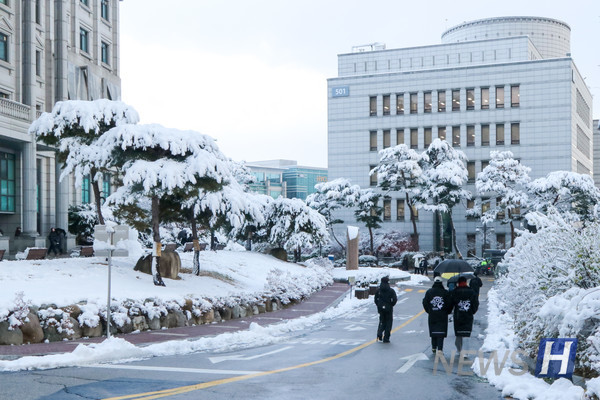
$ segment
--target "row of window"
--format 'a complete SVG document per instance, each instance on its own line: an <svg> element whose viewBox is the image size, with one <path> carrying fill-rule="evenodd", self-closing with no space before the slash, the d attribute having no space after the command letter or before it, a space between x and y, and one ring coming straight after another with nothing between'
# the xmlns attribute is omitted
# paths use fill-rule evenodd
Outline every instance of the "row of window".
<svg viewBox="0 0 600 400"><path fill-rule="evenodd" d="M421 137L425 149L432 143L434 135L441 140L447 140L448 127L444 126L437 127L413 128L408 128L409 134L409 144L411 149L418 149ZM477 125L480 127L479 142L479 146L490 146L490 137L494 135L496 145L504 145L507 143L505 137L506 131L504 122L497 124L485 124ZM510 123L510 144L515 145L520 144L520 122ZM466 144L468 148L476 145L476 125L466 125ZM461 147L461 125L450 127L451 141L453 147ZM378 131L369 131L369 151L378 151ZM383 149L391 147L392 129L383 130ZM405 132L404 128L396 128L396 145L405 144ZM490 127L493 127L494 131L492 133Z"/></svg>
<svg viewBox="0 0 600 400"><path fill-rule="evenodd" d="M461 104L467 105L462 109L471 110L480 109L482 110L490 108L490 96L495 99L493 103L496 109L501 109L505 107L505 86L496 86L494 87L482 87L477 89L478 93L478 97L476 97L476 88L467 88L463 93L460 89L429 91L422 92L422 103L419 102L419 93L415 92L411 93L385 94L382 97L382 104L381 115L392 115L392 109L396 108L395 115L425 113L432 113L435 103L437 112L456 111L461 111ZM510 107L514 108L520 106L520 89L519 85L510 85ZM369 96L369 110L370 116L378 116L378 96ZM392 99L395 99L395 107L392 106ZM410 106L405 112L405 103Z"/></svg>
<svg viewBox="0 0 600 400"><path fill-rule="evenodd" d="M100 9L101 17L107 21L109 21L109 0L101 0ZM89 7L89 0L80 0L81 3L88 7Z"/></svg>
<svg viewBox="0 0 600 400"><path fill-rule="evenodd" d="M80 50L84 52L89 54L90 52L89 39L91 35L90 31L80 26ZM101 58L101 62L105 64L110 65L110 45L102 40L101 43L101 52L100 56Z"/></svg>
<svg viewBox="0 0 600 400"><path fill-rule="evenodd" d="M15 155L13 154L0 152L0 212L15 212L16 181L15 170Z"/></svg>
<svg viewBox="0 0 600 400"><path fill-rule="evenodd" d="M81 193L81 202L84 204L89 204L91 201L91 185L90 176L88 175L83 178ZM111 177L110 173L104 173L102 179L102 186L101 188L102 192L101 196L104 201L111 193Z"/></svg>

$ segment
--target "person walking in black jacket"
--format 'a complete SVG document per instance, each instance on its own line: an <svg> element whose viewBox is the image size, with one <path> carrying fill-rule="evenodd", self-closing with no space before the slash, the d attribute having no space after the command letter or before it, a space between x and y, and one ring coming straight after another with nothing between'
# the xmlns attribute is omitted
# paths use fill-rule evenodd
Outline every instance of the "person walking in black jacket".
<svg viewBox="0 0 600 400"><path fill-rule="evenodd" d="M458 352L462 351L463 343L463 337L470 337L474 319L473 315L477 312L479 304L478 297L473 289L467 286L467 282L465 276L458 277L458 286L451 292L452 304L454 312L454 318L455 344Z"/></svg>
<svg viewBox="0 0 600 400"><path fill-rule="evenodd" d="M441 277L435 276L432 288L427 291L422 301L424 310L428 313L428 318L429 332L431 339L433 354L437 351L443 351L443 345L444 339L447 335L448 323L448 315L452 309L452 301L449 292L444 288Z"/></svg>
<svg viewBox="0 0 600 400"><path fill-rule="evenodd" d="M49 246L47 254L50 254L51 251L54 252L55 257L58 253L62 252L61 251L60 246L60 236L59 234L54 227L52 227L48 237L49 242Z"/></svg>
<svg viewBox="0 0 600 400"><path fill-rule="evenodd" d="M483 285L482 279L478 277L478 274L476 270L474 273L474 278L471 279L469 283L469 287L473 289L477 295L479 297L480 289Z"/></svg>
<svg viewBox="0 0 600 400"><path fill-rule="evenodd" d="M385 343L389 342L393 320L393 308L397 301L397 296L395 290L389 286L389 277L383 277L381 280L380 286L375 295L374 299L379 315L379 323L377 333L377 340Z"/></svg>

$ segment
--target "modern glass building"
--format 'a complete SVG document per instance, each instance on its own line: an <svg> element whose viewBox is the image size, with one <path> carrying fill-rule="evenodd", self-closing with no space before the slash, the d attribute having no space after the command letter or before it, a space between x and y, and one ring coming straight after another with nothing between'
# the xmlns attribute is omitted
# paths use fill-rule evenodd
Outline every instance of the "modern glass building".
<svg viewBox="0 0 600 400"><path fill-rule="evenodd" d="M274 198L281 196L288 198L297 198L305 200L308 195L315 192L314 186L318 183L327 181L327 169L303 166L298 166L296 161L290 160L269 160L254 162L247 164L257 181L250 186L252 191L259 193L266 194Z"/></svg>
<svg viewBox="0 0 600 400"><path fill-rule="evenodd" d="M315 185L323 182L327 182L327 169L308 167L296 167L288 167L283 173L283 179L287 186L287 197L292 198L297 198L302 200L306 200L307 196L315 192Z"/></svg>
<svg viewBox="0 0 600 400"><path fill-rule="evenodd" d="M338 55L338 76L328 79L328 158L330 179L345 177L362 187L377 186L376 177L370 177L369 172L379 161L378 150L404 143L419 152L423 152L436 137L445 140L468 156L469 188L475 193L474 182L477 174L487 165L491 151L511 151L523 164L532 168L531 176L534 180L558 169L593 174L592 96L576 66L570 52L570 27L565 23L554 19L537 17L500 17L463 23L444 32L441 43L428 46L383 50L378 45L377 50L361 49L355 52ZM477 204L473 200L455 207L453 213L458 245L464 255L476 249L481 254L482 243L480 220L465 218L465 210ZM395 229L413 233L403 196L392 193L384 199L383 230ZM420 246L424 250L438 250L435 221L431 213L420 211L418 225ZM510 243L509 228L496 222L493 227L494 239L491 248L501 248ZM354 221L351 209L339 214L344 221ZM494 198L483 198L481 203L484 207L495 202Z"/></svg>

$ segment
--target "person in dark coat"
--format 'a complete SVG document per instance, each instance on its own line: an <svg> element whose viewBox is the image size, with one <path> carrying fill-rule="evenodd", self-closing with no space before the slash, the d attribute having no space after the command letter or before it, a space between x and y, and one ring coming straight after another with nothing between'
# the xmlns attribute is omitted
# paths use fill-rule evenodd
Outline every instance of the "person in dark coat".
<svg viewBox="0 0 600 400"><path fill-rule="evenodd" d="M426 258L423 258L420 263L420 268L421 274L428 275L427 270L428 266L428 262Z"/></svg>
<svg viewBox="0 0 600 400"><path fill-rule="evenodd" d="M56 232L58 233L59 239L59 248L60 254L64 254L66 251L66 232L64 229L60 228L56 228Z"/></svg>
<svg viewBox="0 0 600 400"><path fill-rule="evenodd" d="M377 333L377 340L385 343L389 342L393 320L393 308L397 301L397 296L395 290L389 286L389 277L383 277L381 280L380 286L375 295L374 299L379 315L379 323Z"/></svg>
<svg viewBox="0 0 600 400"><path fill-rule="evenodd" d="M478 277L478 274L476 270L474 273L474 278L471 279L469 283L469 287L473 289L477 295L479 297L480 289L483 285L481 278Z"/></svg>
<svg viewBox="0 0 600 400"><path fill-rule="evenodd" d="M48 255L52 252L54 252L55 257L60 251L60 236L59 234L54 227L52 227L48 237L49 243Z"/></svg>
<svg viewBox="0 0 600 400"><path fill-rule="evenodd" d="M479 304L478 297L473 289L468 286L466 278L462 276L458 278L457 287L451 292L452 306L454 311L453 314L455 337L456 335L455 344L458 352L462 351L463 343L463 337L470 337L474 319L473 315L477 312Z"/></svg>
<svg viewBox="0 0 600 400"><path fill-rule="evenodd" d="M427 291L422 301L424 310L428 313L428 317L429 333L431 338L432 348L432 352L443 351L443 345L444 339L447 335L448 323L448 316L452 309L452 300L448 291L443 287L442 278L436 275L432 288Z"/></svg>

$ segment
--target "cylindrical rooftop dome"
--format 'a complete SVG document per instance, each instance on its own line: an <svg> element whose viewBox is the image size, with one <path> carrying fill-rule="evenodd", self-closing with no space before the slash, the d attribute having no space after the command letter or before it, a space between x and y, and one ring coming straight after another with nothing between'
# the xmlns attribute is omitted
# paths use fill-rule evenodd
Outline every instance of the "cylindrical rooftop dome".
<svg viewBox="0 0 600 400"><path fill-rule="evenodd" d="M544 58L560 58L570 56L570 27L564 22L550 18L538 17L499 17L465 22L451 28L442 34L442 43L451 43L501 38L519 36L528 36L542 56Z"/></svg>

